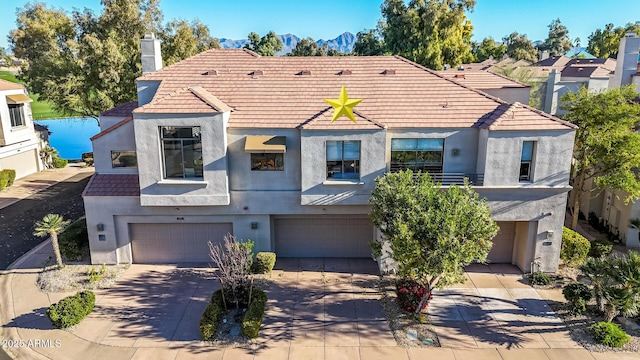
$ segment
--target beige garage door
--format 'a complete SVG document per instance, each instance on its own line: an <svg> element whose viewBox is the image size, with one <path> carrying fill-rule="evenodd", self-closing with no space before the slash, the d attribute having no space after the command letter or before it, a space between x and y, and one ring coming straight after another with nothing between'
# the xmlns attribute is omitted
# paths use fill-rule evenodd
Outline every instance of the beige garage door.
<svg viewBox="0 0 640 360"><path fill-rule="evenodd" d="M30 150L25 152L21 153L5 158L0 159L0 169L11 169L16 170L16 177L17 179L34 173L38 171L37 164L37 150Z"/></svg>
<svg viewBox="0 0 640 360"><path fill-rule="evenodd" d="M275 237L275 247L278 257L371 257L371 250L368 243L373 240L373 225L368 217L340 216L318 216L316 217L294 218L278 218L274 219Z"/></svg>
<svg viewBox="0 0 640 360"><path fill-rule="evenodd" d="M513 248L515 229L515 222L497 222L500 229L493 241L494 244L488 256L489 263L512 263Z"/></svg>
<svg viewBox="0 0 640 360"><path fill-rule="evenodd" d="M167 263L190 262L210 262L208 242L217 243L222 242L225 235L232 232L232 223L184 224L153 224L139 223L129 225L133 259L133 263Z"/></svg>

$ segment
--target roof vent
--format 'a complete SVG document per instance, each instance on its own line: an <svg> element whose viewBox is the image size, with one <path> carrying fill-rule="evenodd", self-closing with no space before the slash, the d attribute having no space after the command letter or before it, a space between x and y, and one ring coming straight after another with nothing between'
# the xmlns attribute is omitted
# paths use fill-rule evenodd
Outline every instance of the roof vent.
<svg viewBox="0 0 640 360"><path fill-rule="evenodd" d="M218 71L216 70L209 70L211 71L207 71L202 74L203 75L207 76L212 75L218 75Z"/></svg>
<svg viewBox="0 0 640 360"><path fill-rule="evenodd" d="M396 73L395 69L387 69L382 72L383 75L396 75Z"/></svg>
<svg viewBox="0 0 640 360"><path fill-rule="evenodd" d="M264 71L260 70L255 70L251 72L247 75L251 75L253 77L262 76L264 75Z"/></svg>
<svg viewBox="0 0 640 360"><path fill-rule="evenodd" d="M457 70L462 71L466 70L464 69L466 68L462 65L460 65Z"/></svg>
<svg viewBox="0 0 640 360"><path fill-rule="evenodd" d="M336 74L341 76L344 75L352 75L352 71L350 70L341 70L341 71Z"/></svg>
<svg viewBox="0 0 640 360"><path fill-rule="evenodd" d="M307 76L311 75L311 70L303 70L299 72L295 75L303 76L301 75L305 75Z"/></svg>
<svg viewBox="0 0 640 360"><path fill-rule="evenodd" d="M457 74L453 77L456 78L458 78L465 79L465 75L463 74Z"/></svg>

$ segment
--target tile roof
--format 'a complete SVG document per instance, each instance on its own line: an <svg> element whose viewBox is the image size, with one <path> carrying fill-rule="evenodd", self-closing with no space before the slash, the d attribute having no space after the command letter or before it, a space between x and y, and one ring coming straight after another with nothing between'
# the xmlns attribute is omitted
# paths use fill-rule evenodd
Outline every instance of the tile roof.
<svg viewBox="0 0 640 360"><path fill-rule="evenodd" d="M351 130L377 130L385 128L385 126L375 121L369 119L365 116L357 111L354 111L355 123L345 117L341 117L332 123L333 111L333 107L327 107L297 127L299 129L328 130L332 129Z"/></svg>
<svg viewBox="0 0 640 360"><path fill-rule="evenodd" d="M579 77L592 78L601 77L606 78L611 75L611 71L601 67L597 66L587 66L583 67L579 66L570 66L564 68L561 72L562 77Z"/></svg>
<svg viewBox="0 0 640 360"><path fill-rule="evenodd" d="M133 120L133 116L129 116L108 128L104 130L90 138L91 142L111 132L129 122Z"/></svg>
<svg viewBox="0 0 640 360"><path fill-rule="evenodd" d="M192 87L178 89L178 90L161 98L157 98L150 103L136 109L133 113L214 113L225 112L233 109L229 106L200 86L190 86Z"/></svg>
<svg viewBox="0 0 640 360"><path fill-rule="evenodd" d="M212 49L155 72L143 75L138 81L160 81L159 87L153 100L133 113L149 112L184 113L213 112L215 107L200 98L191 90L199 86L227 106L234 109L229 121L229 127L244 128L338 128L371 128L377 126L387 126L391 128L450 128L471 127L502 104L502 100L445 77L431 70L398 56L300 57L262 57L244 49ZM323 99L337 97L343 84L351 97L364 99L354 110L369 123L354 124L349 121L329 125L326 121L332 114L322 111L328 107Z"/></svg>
<svg viewBox="0 0 640 360"><path fill-rule="evenodd" d="M531 64L531 66L542 67L563 67L567 65L572 59L568 57L563 55L558 55L560 56L555 56L547 58L548 59L541 60L535 63Z"/></svg>
<svg viewBox="0 0 640 360"><path fill-rule="evenodd" d="M596 58L594 59L571 59L567 65L570 66L580 66L584 67L589 66L598 66L611 71L615 71L616 63L616 59L606 58Z"/></svg>
<svg viewBox="0 0 640 360"><path fill-rule="evenodd" d="M514 88L530 88L530 86L504 76L486 71L468 70L466 69L462 71L439 71L438 73L443 76L459 83L464 84L476 89L491 89Z"/></svg>
<svg viewBox="0 0 640 360"><path fill-rule="evenodd" d="M23 85L0 79L0 91L5 90L24 90L25 88Z"/></svg>
<svg viewBox="0 0 640 360"><path fill-rule="evenodd" d="M138 174L95 174L88 183L82 195L85 196L140 196L140 190Z"/></svg>
<svg viewBox="0 0 640 360"><path fill-rule="evenodd" d="M137 101L133 101L121 104L111 109L105 111L100 114L100 116L121 117L125 117L132 116L132 111L138 107Z"/></svg>
<svg viewBox="0 0 640 360"><path fill-rule="evenodd" d="M501 105L493 112L481 122L477 126L483 129L496 130L565 130L569 128L577 129L577 126L536 109L518 102L511 104L505 104Z"/></svg>

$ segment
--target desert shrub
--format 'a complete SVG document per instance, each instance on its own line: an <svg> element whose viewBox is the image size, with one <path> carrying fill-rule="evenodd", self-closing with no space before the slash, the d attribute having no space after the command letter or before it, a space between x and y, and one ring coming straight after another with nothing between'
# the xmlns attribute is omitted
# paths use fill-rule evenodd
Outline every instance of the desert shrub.
<svg viewBox="0 0 640 360"><path fill-rule="evenodd" d="M8 177L8 173L4 172L5 171L0 171L0 191L3 190L8 187L8 183L9 181Z"/></svg>
<svg viewBox="0 0 640 360"><path fill-rule="evenodd" d="M60 250L63 256L72 261L79 261L88 251L89 245L86 221L85 219L80 219L69 225L63 232L58 235L58 239Z"/></svg>
<svg viewBox="0 0 640 360"><path fill-rule="evenodd" d="M87 275L90 283L94 283L100 280L106 274L107 270L106 266L104 263L101 267L97 268L93 266L87 271Z"/></svg>
<svg viewBox="0 0 640 360"><path fill-rule="evenodd" d="M529 280L532 285L537 285L542 286L549 285L553 282L552 281L551 277L543 272L537 271L539 272L535 272L530 275Z"/></svg>
<svg viewBox="0 0 640 360"><path fill-rule="evenodd" d="M47 308L46 312L53 325L59 328L67 328L80 323L85 317L93 311L95 300L95 296L93 292L89 291L81 291L75 295L64 298L57 303L52 305Z"/></svg>
<svg viewBox="0 0 640 360"><path fill-rule="evenodd" d="M54 157L52 160L52 164L54 168L64 168L67 166L68 162L68 160L57 157Z"/></svg>
<svg viewBox="0 0 640 360"><path fill-rule="evenodd" d="M580 234L564 226L562 236L562 242L560 258L565 263L570 266L577 266L583 263L586 259L591 246L590 241Z"/></svg>
<svg viewBox="0 0 640 360"><path fill-rule="evenodd" d="M259 330L263 320L267 299L265 292L259 289L254 289L251 296L252 300L246 312L241 325L242 333L249 338L257 338L258 336Z"/></svg>
<svg viewBox="0 0 640 360"><path fill-rule="evenodd" d="M217 290L212 296L210 301L201 318L199 327L201 335L204 340L208 340L214 338L217 332L217 326L220 320L221 315L224 311L222 292L221 290Z"/></svg>
<svg viewBox="0 0 640 360"><path fill-rule="evenodd" d="M613 244L610 240L600 238L595 240L591 242L590 250L588 255L591 257L600 258L608 255L612 252L613 248Z"/></svg>
<svg viewBox="0 0 640 360"><path fill-rule="evenodd" d="M599 343L607 346L616 347L621 347L630 341L630 336L625 333L619 326L619 325L608 322L599 322L593 325L592 325L590 329L595 341Z"/></svg>
<svg viewBox="0 0 640 360"><path fill-rule="evenodd" d="M6 187L8 187L12 186L15 180L16 176L16 171L12 169L5 169L1 172L4 173L6 178Z"/></svg>
<svg viewBox="0 0 640 360"><path fill-rule="evenodd" d="M571 314L576 315L580 315L586 311L586 306L587 302L591 299L592 295L591 291L587 285L582 283L577 282L573 282L566 285L563 290L563 294L569 303L570 309Z"/></svg>
<svg viewBox="0 0 640 360"><path fill-rule="evenodd" d="M231 304L237 308L248 305L249 300L248 296L251 283L250 274L252 258L253 241L241 242L237 241L233 235L227 233L222 244L213 244L209 241L210 256L218 270L218 278L220 282L226 303Z"/></svg>
<svg viewBox="0 0 640 360"><path fill-rule="evenodd" d="M426 286L420 284L414 280L405 278L397 281L396 286L397 301L400 307L407 312L415 312L427 290ZM424 310L428 304L427 300L420 311ZM429 293L429 301L433 295Z"/></svg>
<svg viewBox="0 0 640 360"><path fill-rule="evenodd" d="M271 272L275 264L276 260L276 254L272 252L257 252L254 264L254 269L256 273L266 273Z"/></svg>

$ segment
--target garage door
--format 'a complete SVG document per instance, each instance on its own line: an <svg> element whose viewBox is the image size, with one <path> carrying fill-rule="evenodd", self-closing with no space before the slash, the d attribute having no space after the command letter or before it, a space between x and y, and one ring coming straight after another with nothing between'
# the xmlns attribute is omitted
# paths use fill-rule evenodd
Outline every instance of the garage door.
<svg viewBox="0 0 640 360"><path fill-rule="evenodd" d="M217 243L222 242L225 235L232 232L232 223L186 224L129 224L133 259L133 263L167 263L190 262L210 262L208 242Z"/></svg>
<svg viewBox="0 0 640 360"><path fill-rule="evenodd" d="M371 257L371 250L368 243L373 239L373 225L368 217L338 216L334 217L324 216L302 218L278 218L274 219L275 237L275 248L278 257Z"/></svg>
<svg viewBox="0 0 640 360"><path fill-rule="evenodd" d="M513 248L515 229L515 222L497 222L500 229L493 241L494 244L488 256L489 263L512 263Z"/></svg>
<svg viewBox="0 0 640 360"><path fill-rule="evenodd" d="M16 170L16 179L32 174L38 171L37 158L37 150L31 150L13 155L9 157L0 159L0 169L11 169Z"/></svg>

